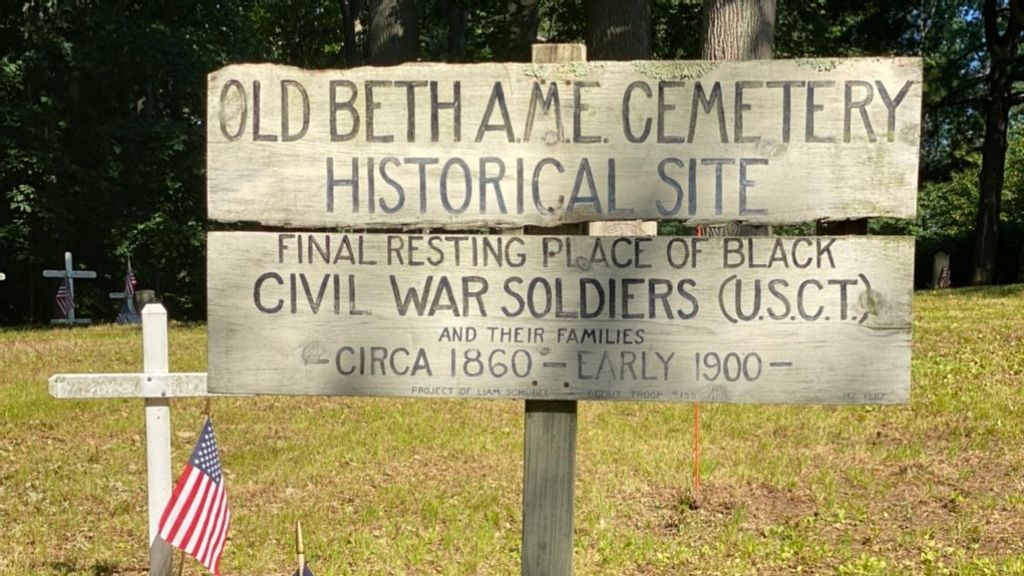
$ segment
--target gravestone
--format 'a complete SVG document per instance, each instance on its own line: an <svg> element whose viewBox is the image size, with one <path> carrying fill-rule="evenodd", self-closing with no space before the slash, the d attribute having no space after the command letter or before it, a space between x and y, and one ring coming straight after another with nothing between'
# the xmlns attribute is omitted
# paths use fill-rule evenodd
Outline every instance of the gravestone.
<svg viewBox="0 0 1024 576"><path fill-rule="evenodd" d="M141 313L147 304L160 302L159 298L157 298L156 291L149 289L136 290L134 297L135 309Z"/></svg>
<svg viewBox="0 0 1024 576"><path fill-rule="evenodd" d="M61 278L65 285L70 299L65 312L65 318L51 320L51 324L65 324L70 326L79 325L87 325L91 323L91 319L85 318L75 318L75 309L76 305L74 279L94 279L98 276L95 271L73 269L73 260L71 252L65 252L64 257L64 269L60 270L43 270L43 276L49 278Z"/></svg>
<svg viewBox="0 0 1024 576"><path fill-rule="evenodd" d="M950 255L944 252L939 252L934 255L933 263L932 288L947 288L951 285L950 273L951 275L950 264Z"/></svg>

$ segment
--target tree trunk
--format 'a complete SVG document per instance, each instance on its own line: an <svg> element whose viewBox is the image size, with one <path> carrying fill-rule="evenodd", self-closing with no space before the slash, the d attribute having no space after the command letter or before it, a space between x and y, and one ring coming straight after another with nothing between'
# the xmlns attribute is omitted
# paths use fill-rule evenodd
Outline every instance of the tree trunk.
<svg viewBox="0 0 1024 576"><path fill-rule="evenodd" d="M982 165L979 177L979 203L976 221L973 254L972 285L988 285L994 283L995 275L1002 193L1005 175L1006 156L1008 145L1007 135L1009 123L1009 96L1008 87L1002 88L991 88L989 101L985 111L985 131L982 149ZM999 80L993 78L990 87ZM1000 76L993 70L992 76Z"/></svg>
<svg viewBox="0 0 1024 576"><path fill-rule="evenodd" d="M731 60L772 59L775 35L776 0L704 0L702 17L701 58L708 60Z"/></svg>
<svg viewBox="0 0 1024 576"><path fill-rule="evenodd" d="M1013 72L1018 56L1018 49L1024 35L1024 1L1010 0L1009 17L1006 21L1004 30L1000 32L1000 3L996 0L985 0L982 10L986 46L989 58L989 68L986 86L985 131L982 149L982 165L979 177L979 203L975 230L972 271L972 285L988 285L995 281L999 226L1008 142L1009 115L1013 104Z"/></svg>
<svg viewBox="0 0 1024 576"><path fill-rule="evenodd" d="M416 60L418 52L418 33L416 5L414 0L371 0L366 40L367 62L372 65L393 65Z"/></svg>
<svg viewBox="0 0 1024 576"><path fill-rule="evenodd" d="M448 0L448 29L447 58L449 62L460 62L465 60L466 48L466 39L468 27L468 11L463 0Z"/></svg>
<svg viewBox="0 0 1024 576"><path fill-rule="evenodd" d="M346 66L350 67L354 67L362 64L362 58L356 40L356 33L359 20L362 16L363 0L341 0L340 4L343 18L342 27L343 25L344 53Z"/></svg>
<svg viewBox="0 0 1024 576"><path fill-rule="evenodd" d="M539 0L508 0L506 17L509 33L507 39L508 43L505 47L502 59L507 61L526 62L531 61L531 47L537 38L539 22Z"/></svg>
<svg viewBox="0 0 1024 576"><path fill-rule="evenodd" d="M772 59L775 33L776 0L704 0L702 12L701 57L707 60L735 60ZM770 234L770 227L761 225L750 225L735 223L706 227L708 234L714 236L765 236Z"/></svg>
<svg viewBox="0 0 1024 576"><path fill-rule="evenodd" d="M627 60L650 59L652 55L651 42L651 9L650 0L625 1L621 0L586 0L585 5L586 32L585 37L589 60Z"/></svg>

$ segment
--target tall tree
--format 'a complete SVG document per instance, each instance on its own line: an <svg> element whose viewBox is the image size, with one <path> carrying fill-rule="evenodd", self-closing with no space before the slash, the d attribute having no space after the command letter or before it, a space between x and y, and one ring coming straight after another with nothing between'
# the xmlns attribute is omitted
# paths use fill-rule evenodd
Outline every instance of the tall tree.
<svg viewBox="0 0 1024 576"><path fill-rule="evenodd" d="M354 67L362 64L362 55L357 45L356 34L362 15L364 4L363 0L340 0L340 6L342 15L343 45L345 60L345 64L349 67Z"/></svg>
<svg viewBox="0 0 1024 576"><path fill-rule="evenodd" d="M776 0L705 0L703 5L701 43L701 58L708 60L743 60L772 58L775 38ZM767 226L730 224L716 227L715 235L766 235L770 232Z"/></svg>
<svg viewBox="0 0 1024 576"><path fill-rule="evenodd" d="M701 58L709 60L738 60L772 58L775 38L776 0L705 0L702 18Z"/></svg>
<svg viewBox="0 0 1024 576"><path fill-rule="evenodd" d="M416 60L418 52L419 39L417 17L417 9L415 0L372 0L370 4L366 40L367 62L372 65L393 65Z"/></svg>
<svg viewBox="0 0 1024 576"><path fill-rule="evenodd" d="M995 278L1003 188L1005 175L1011 107L1024 101L1024 92L1014 92L1014 82L1024 81L1024 55L1021 51L1021 44L1024 39L1024 0L984 0L982 11L985 45L988 57L988 67L985 76L985 92L981 107L984 117L984 135L982 145L982 164L979 176L980 195L975 230L973 257L972 285L990 285Z"/></svg>
<svg viewBox="0 0 1024 576"><path fill-rule="evenodd" d="M585 37L589 60L619 60L650 59L652 51L651 32L651 0L585 0Z"/></svg>
<svg viewBox="0 0 1024 576"><path fill-rule="evenodd" d="M499 59L525 62L531 59L531 46L537 39L539 20L539 0L508 0L506 13L507 31L505 38L506 44L497 53Z"/></svg>

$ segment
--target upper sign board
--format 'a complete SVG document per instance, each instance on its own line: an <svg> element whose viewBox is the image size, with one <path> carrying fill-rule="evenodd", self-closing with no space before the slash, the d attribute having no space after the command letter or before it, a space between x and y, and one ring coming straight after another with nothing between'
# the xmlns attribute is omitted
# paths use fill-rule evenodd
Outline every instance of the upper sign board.
<svg viewBox="0 0 1024 576"><path fill-rule="evenodd" d="M641 61L552 64L409 64L395 67L313 71L267 64L230 65L209 75L208 83L208 213L211 220L291 227L444 227L554 225L568 222L637 219L670 219L696 223L722 222L779 223L886 216L908 218L915 216L922 86L920 59L833 59L730 62Z"/></svg>

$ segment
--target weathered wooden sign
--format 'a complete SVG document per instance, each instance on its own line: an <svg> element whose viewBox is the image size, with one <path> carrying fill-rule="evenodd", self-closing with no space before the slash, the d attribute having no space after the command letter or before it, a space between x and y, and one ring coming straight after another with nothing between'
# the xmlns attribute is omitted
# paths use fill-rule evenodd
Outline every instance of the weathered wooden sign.
<svg viewBox="0 0 1024 576"><path fill-rule="evenodd" d="M209 371L211 392L236 393L783 403L899 403L908 400L909 382L913 239L892 237L763 237L757 238L520 236L214 232L209 235Z"/></svg>
<svg viewBox="0 0 1024 576"><path fill-rule="evenodd" d="M208 81L208 210L211 220L302 227L417 225L439 227L550 225L590 220L671 219L693 223L731 221L775 223L882 216L909 218L915 216L921 93L921 59L859 59L734 62L579 62L564 64L409 64L398 67L311 71L266 64L232 65L210 74Z"/></svg>

